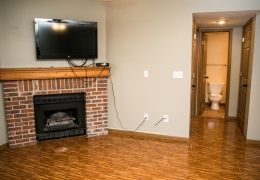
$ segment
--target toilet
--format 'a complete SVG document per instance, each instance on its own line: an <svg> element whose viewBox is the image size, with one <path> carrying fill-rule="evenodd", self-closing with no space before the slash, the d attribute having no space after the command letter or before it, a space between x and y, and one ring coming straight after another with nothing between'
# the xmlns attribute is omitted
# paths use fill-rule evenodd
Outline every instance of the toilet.
<svg viewBox="0 0 260 180"><path fill-rule="evenodd" d="M222 95L223 91L224 83L220 82L208 82L207 85L208 93L208 97L211 104L211 109L215 109L215 110L219 109L219 103L222 99Z"/></svg>

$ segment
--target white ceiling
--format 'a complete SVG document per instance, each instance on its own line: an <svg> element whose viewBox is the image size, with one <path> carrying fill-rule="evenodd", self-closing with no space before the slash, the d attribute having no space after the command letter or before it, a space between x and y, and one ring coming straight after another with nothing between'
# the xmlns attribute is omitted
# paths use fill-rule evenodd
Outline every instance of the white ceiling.
<svg viewBox="0 0 260 180"><path fill-rule="evenodd" d="M247 23L256 13L260 13L260 10L252 10L250 11L235 11L217 12L213 12L197 13L193 13L193 16L199 28L218 28L237 27L241 27ZM221 25L216 22L221 20L225 20L226 22L225 24Z"/></svg>

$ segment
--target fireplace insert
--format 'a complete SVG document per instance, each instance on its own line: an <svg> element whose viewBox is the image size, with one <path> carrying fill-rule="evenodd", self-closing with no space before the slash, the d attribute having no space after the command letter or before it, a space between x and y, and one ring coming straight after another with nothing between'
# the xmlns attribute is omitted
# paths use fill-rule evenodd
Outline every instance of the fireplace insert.
<svg viewBox="0 0 260 180"><path fill-rule="evenodd" d="M34 105L35 118L36 134L37 140L42 141L40 140L45 140L65 137L82 135L86 135L86 109L85 93L72 93L70 94L66 94L44 95L36 95L33 97Z"/></svg>

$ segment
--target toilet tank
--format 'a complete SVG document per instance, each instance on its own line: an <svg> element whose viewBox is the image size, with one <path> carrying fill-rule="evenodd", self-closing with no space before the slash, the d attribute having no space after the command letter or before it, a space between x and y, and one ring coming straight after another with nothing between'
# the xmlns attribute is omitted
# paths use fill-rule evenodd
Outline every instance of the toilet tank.
<svg viewBox="0 0 260 180"><path fill-rule="evenodd" d="M208 88L208 94L222 94L223 90L224 84L223 82L207 82L207 87L208 85L207 90Z"/></svg>

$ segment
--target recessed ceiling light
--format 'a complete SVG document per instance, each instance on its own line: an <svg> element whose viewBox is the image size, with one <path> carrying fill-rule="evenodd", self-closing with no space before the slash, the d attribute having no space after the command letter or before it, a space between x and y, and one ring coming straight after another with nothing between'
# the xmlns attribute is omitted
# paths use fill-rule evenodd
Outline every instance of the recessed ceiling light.
<svg viewBox="0 0 260 180"><path fill-rule="evenodd" d="M217 21L219 25L220 24L225 24L226 22L222 20L221 21Z"/></svg>

